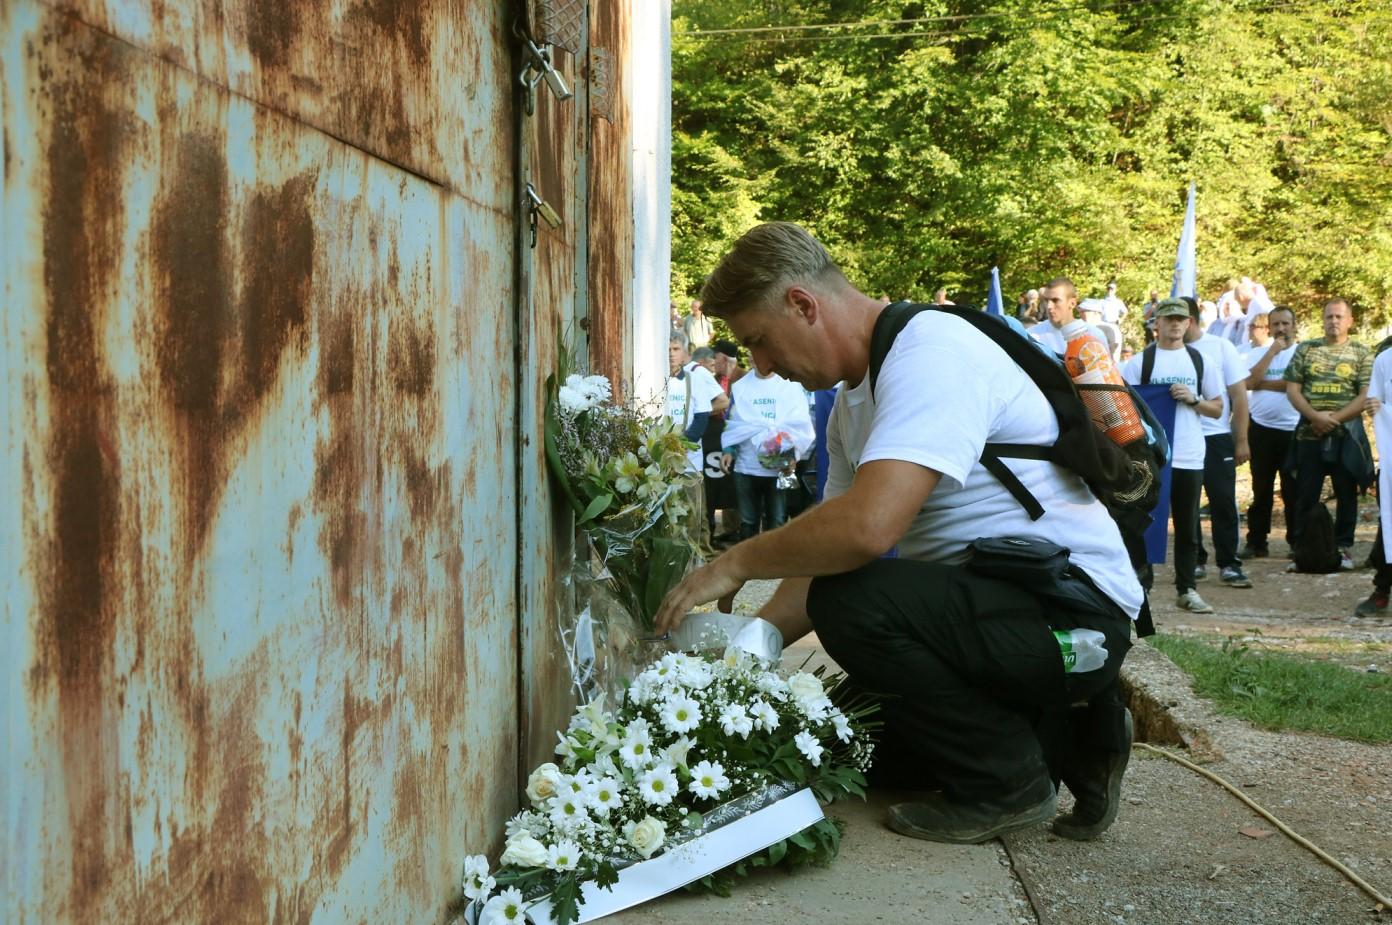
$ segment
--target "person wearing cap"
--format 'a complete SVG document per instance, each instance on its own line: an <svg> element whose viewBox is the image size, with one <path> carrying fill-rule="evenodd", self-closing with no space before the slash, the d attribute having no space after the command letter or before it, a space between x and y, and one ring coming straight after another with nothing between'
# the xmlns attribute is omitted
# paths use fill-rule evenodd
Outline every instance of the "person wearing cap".
<svg viewBox="0 0 1392 925"><path fill-rule="evenodd" d="M1078 313L1082 320L1091 327L1101 332L1111 354L1114 362L1118 362L1120 348L1123 338L1121 330L1115 323L1111 323L1104 320L1104 303L1102 299L1089 298L1081 301L1078 305Z"/></svg>
<svg viewBox="0 0 1392 925"><path fill-rule="evenodd" d="M1184 343L1191 322L1190 308L1182 299L1171 297L1160 301L1155 308L1157 340L1121 367L1124 380L1133 385L1166 384L1177 405L1171 451L1170 513L1173 524L1176 606L1191 612L1210 613L1213 609L1195 591L1195 572L1199 530L1199 495L1202 487L1206 447L1200 418L1218 418L1223 411L1220 369L1214 364L1204 362L1201 354Z"/></svg>
<svg viewBox="0 0 1392 925"><path fill-rule="evenodd" d="M1238 351L1228 340L1203 332L1200 305L1194 298L1181 297L1190 309L1191 323L1184 340L1202 354L1206 365L1219 369L1224 386L1222 414L1217 418L1201 418L1205 447L1203 487L1208 499L1214 551L1222 584L1234 588L1252 588L1252 582L1244 572L1238 553L1239 526L1236 499L1236 467L1246 463L1251 457L1248 438L1249 416L1247 393L1248 368ZM1200 525L1195 578L1201 580L1207 577L1207 554Z"/></svg>
<svg viewBox="0 0 1392 925"><path fill-rule="evenodd" d="M1122 299L1117 296L1117 284L1114 280L1108 283L1105 297L1101 300L1102 304L1101 313L1102 321L1111 325L1119 325L1121 320L1128 312L1128 308Z"/></svg>

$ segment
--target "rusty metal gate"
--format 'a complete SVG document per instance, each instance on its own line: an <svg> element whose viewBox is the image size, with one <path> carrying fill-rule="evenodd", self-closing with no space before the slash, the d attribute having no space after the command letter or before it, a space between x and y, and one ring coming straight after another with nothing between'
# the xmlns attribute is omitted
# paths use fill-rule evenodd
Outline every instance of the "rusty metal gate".
<svg viewBox="0 0 1392 925"><path fill-rule="evenodd" d="M7 922L446 921L464 852L498 845L500 821L515 808L520 768L548 750L569 701L549 643L570 522L550 502L541 456L542 386L566 322L589 332L595 365L623 379L630 366L631 211L619 79L629 1L515 4L506 0L343 0L328 4L253 0L8 0L0 5L0 117L5 132L0 274L4 287L0 475L4 483L0 687L5 733L0 793L0 920ZM537 87L535 115L520 113L518 24L555 50L574 100ZM560 228L540 227L534 251L520 201L527 182L561 214Z"/></svg>

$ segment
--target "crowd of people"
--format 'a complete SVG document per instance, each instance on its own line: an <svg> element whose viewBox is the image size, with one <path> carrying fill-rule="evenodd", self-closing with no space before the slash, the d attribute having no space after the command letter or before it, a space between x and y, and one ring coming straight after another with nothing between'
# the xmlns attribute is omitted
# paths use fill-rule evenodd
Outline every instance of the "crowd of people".
<svg viewBox="0 0 1392 925"><path fill-rule="evenodd" d="M1210 555L1200 530L1200 494L1207 494L1213 562L1223 585L1250 588L1242 560L1268 556L1277 481L1295 568L1320 558L1304 551L1326 543L1333 569L1350 568L1358 491L1372 476L1363 416L1392 395L1392 356L1352 340L1353 309L1341 298L1322 305L1323 337L1298 343L1296 314L1244 279L1213 304L1152 294L1142 312L1148 334L1141 350L1128 349L1120 330L1127 308L1114 292L1080 303L1074 283L1062 276L1022 296L1019 315L1000 324L937 293L931 306L874 298L852 286L820 243L798 225L772 221L748 231L719 262L688 317L673 314L668 409L694 442L724 409L719 450L691 463L710 475L732 471L737 485L786 476L807 453L808 394L837 390L825 431L823 501L788 521L764 481L736 491L742 540L694 571L666 596L655 621L659 633L673 629L696 604L730 599L750 579L781 580L760 613L791 643L810 631L858 687L882 699L884 725L871 783L921 791L889 809L888 825L905 836L968 844L1048 821L1062 838L1096 839L1116 818L1134 728L1116 681L1133 633L1149 623L1150 570L1137 555L1119 498L1088 477L1101 457L1091 417L1056 361L1081 326L1100 342L1089 362L1112 356L1127 384L1165 388L1175 404L1169 501L1178 607L1199 613L1212 610L1196 591ZM1375 589L1359 612L1385 611L1392 580L1380 533L1373 555ZM1250 461L1254 488L1242 549L1235 486L1237 467ZM722 320L751 354L745 371L737 343L715 340L708 316ZM1325 477L1332 479L1337 508L1332 524L1321 499ZM1075 797L1071 811L1056 816L1061 785ZM691 356L692 334L708 339Z"/></svg>

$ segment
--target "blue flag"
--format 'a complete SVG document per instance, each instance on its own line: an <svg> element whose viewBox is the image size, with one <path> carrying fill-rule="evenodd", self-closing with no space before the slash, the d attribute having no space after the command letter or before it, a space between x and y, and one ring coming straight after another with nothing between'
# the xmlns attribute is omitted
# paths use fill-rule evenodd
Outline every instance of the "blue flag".
<svg viewBox="0 0 1392 925"><path fill-rule="evenodd" d="M991 280L986 309L987 314L1000 316L1004 314L1004 306L1001 292L998 267L993 267L991 271Z"/></svg>
<svg viewBox="0 0 1392 925"><path fill-rule="evenodd" d="M1191 181L1188 191L1188 199L1183 227L1179 242L1170 293L1171 297L1187 296L1196 297L1195 217L1195 183Z"/></svg>
<svg viewBox="0 0 1392 925"><path fill-rule="evenodd" d="M1167 463L1161 471L1160 491L1156 507L1152 512L1153 520L1144 537L1148 563L1159 564L1166 562L1167 541L1170 516L1170 487L1171 465ZM1174 447L1174 432L1177 404L1170 394L1170 386L1166 384L1136 385L1136 390L1147 404L1156 418L1166 430L1170 447Z"/></svg>

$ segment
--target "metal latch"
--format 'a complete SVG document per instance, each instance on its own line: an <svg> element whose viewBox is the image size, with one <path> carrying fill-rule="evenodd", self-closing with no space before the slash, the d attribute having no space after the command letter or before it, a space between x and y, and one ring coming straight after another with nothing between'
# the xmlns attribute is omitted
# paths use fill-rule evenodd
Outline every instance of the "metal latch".
<svg viewBox="0 0 1392 925"><path fill-rule="evenodd" d="M528 210L528 221L530 232L530 246L534 248L537 242L537 221L539 216L551 229L559 228L563 223L561 217L550 204L541 197L529 181L525 187L525 199L523 204Z"/></svg>
<svg viewBox="0 0 1392 925"><path fill-rule="evenodd" d="M526 61L518 78L520 84L527 90L526 109L528 115L533 115L535 107L535 88L538 82L544 80L550 89L561 102L572 98L573 93L558 70L552 65L550 45L538 45L519 24L514 30L523 43L523 50Z"/></svg>

